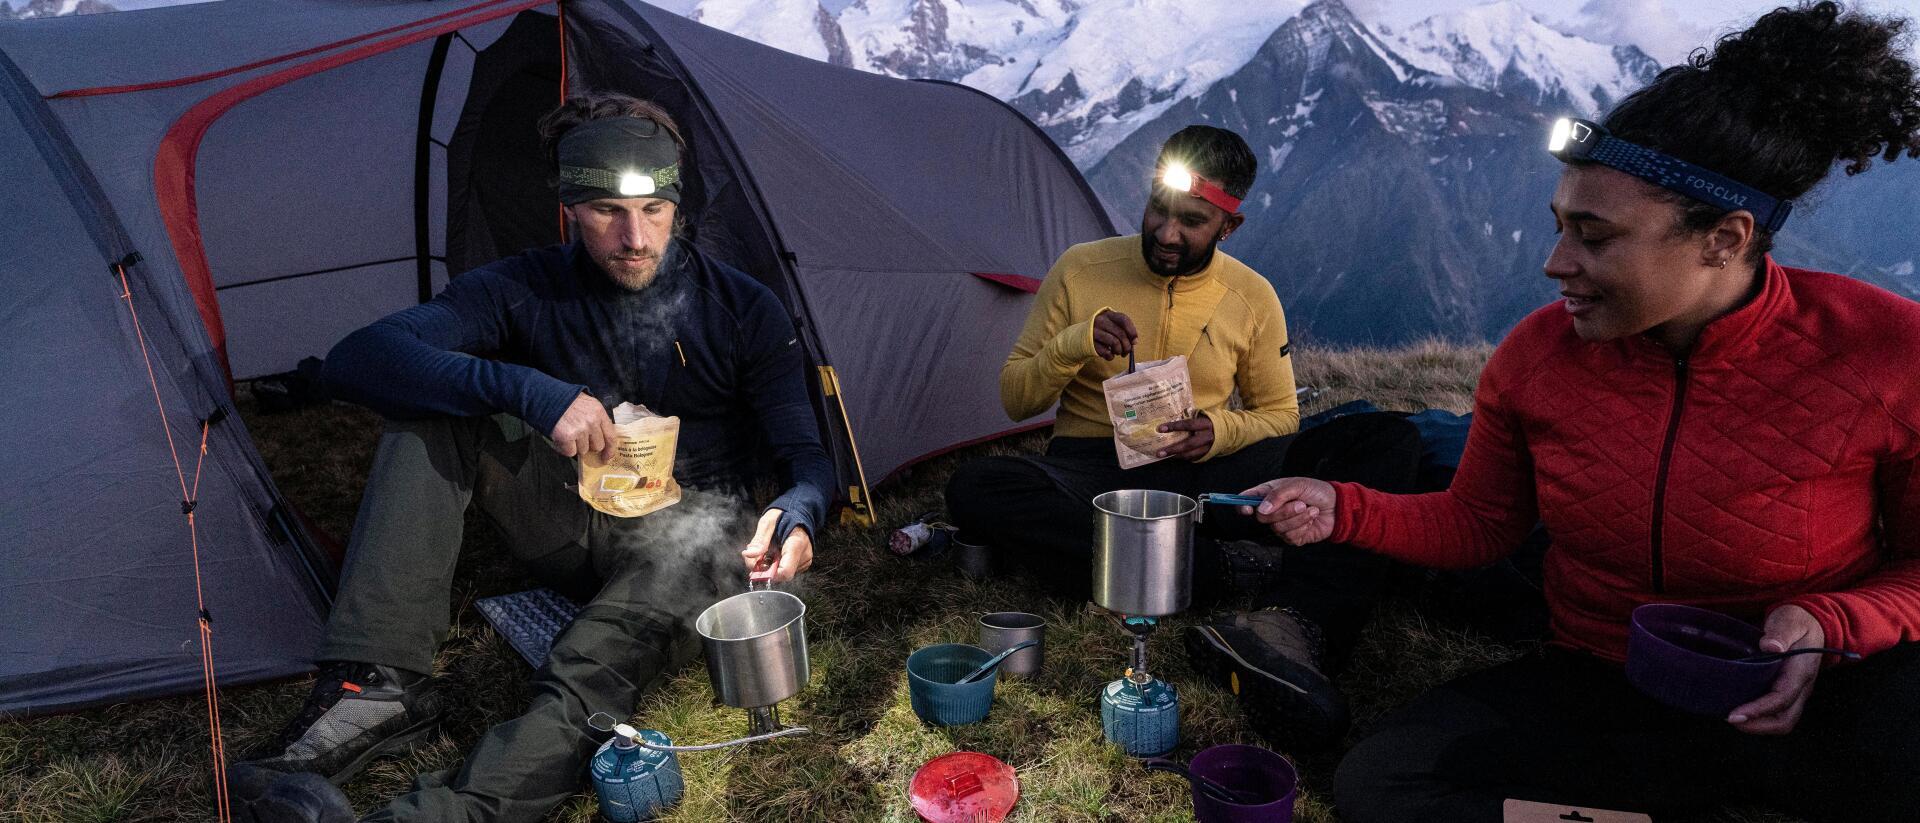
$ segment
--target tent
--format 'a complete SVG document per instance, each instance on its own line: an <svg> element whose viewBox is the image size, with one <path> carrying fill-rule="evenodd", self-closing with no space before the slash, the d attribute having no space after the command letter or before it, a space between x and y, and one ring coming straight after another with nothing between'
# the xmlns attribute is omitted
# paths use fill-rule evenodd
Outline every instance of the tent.
<svg viewBox="0 0 1920 823"><path fill-rule="evenodd" d="M0 390L0 714L50 711L199 689L210 668L224 684L281 676L306 669L322 629L336 570L271 482L232 402L230 382L288 371L361 325L436 293L451 277L502 254L558 240L557 207L543 180L532 123L569 88L622 90L663 103L684 124L693 147L688 199L694 241L767 282L788 304L815 368L809 374L850 513L870 513L869 485L923 457L1010 431L997 403L997 371L1049 262L1068 245L1114 233L1079 173L1035 127L999 101L960 86L884 78L789 55L636 2L608 0L228 0L214 4L0 23L0 275L5 280Z"/></svg>

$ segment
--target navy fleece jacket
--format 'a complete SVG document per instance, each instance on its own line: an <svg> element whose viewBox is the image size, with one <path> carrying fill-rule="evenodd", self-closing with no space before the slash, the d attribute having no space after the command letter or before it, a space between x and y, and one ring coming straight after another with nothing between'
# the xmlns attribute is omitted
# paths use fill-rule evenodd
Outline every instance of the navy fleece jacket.
<svg viewBox="0 0 1920 823"><path fill-rule="evenodd" d="M513 414L547 435L580 392L586 391L610 408L624 400L682 420L673 474L688 487L749 487L755 448L765 448L788 489L770 506L785 511L776 538L782 540L796 524L818 537L835 474L821 442L804 377L805 360L793 324L776 296L765 285L678 240L671 245L653 285L634 293L612 283L577 243L530 250L460 275L430 302L404 309L349 335L331 350L322 376L335 395L395 418Z"/></svg>

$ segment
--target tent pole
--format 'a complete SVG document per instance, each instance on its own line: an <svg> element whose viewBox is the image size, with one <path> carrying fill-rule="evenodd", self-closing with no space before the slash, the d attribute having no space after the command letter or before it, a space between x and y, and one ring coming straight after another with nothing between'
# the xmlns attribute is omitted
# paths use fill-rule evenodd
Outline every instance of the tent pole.
<svg viewBox="0 0 1920 823"><path fill-rule="evenodd" d="M422 85L415 140L414 196L413 210L418 303L427 303L433 296L431 233L431 204L432 132L441 77L453 35L449 32L436 38Z"/></svg>

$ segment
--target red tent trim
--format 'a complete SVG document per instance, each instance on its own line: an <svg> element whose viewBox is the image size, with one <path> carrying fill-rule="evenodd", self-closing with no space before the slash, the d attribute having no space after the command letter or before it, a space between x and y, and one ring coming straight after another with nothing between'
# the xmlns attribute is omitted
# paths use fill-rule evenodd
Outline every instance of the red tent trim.
<svg viewBox="0 0 1920 823"><path fill-rule="evenodd" d="M972 272L974 276L1031 294L1037 292L1042 282L1041 279L1023 275L1006 273Z"/></svg>
<svg viewBox="0 0 1920 823"><path fill-rule="evenodd" d="M209 332L218 361L231 374L223 324L198 219L194 175L199 145L212 124L237 104L279 86L328 70L437 36L552 3L556 0L518 0L484 12L301 64L224 89L193 106L169 127L156 154L154 170L156 199L183 276L194 295L195 304Z"/></svg>
<svg viewBox="0 0 1920 823"><path fill-rule="evenodd" d="M298 51L267 58L239 66L184 77L138 84L90 87L62 91L47 95L45 99L56 99L106 95L175 87L210 80L324 52L373 38L469 13L510 0L487 0L473 6L371 32Z"/></svg>

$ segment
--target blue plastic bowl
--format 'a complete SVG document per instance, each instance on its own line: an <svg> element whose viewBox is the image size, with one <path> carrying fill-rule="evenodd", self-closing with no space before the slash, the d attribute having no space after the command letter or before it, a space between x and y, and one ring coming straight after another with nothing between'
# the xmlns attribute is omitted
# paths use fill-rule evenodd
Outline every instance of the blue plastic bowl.
<svg viewBox="0 0 1920 823"><path fill-rule="evenodd" d="M971 683L959 684L955 682L994 656L983 648L965 644L940 644L922 648L912 653L907 660L911 704L916 715L929 724L948 726L979 722L987 716L993 700L997 668Z"/></svg>

